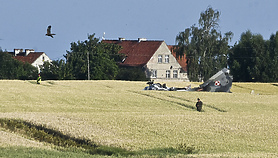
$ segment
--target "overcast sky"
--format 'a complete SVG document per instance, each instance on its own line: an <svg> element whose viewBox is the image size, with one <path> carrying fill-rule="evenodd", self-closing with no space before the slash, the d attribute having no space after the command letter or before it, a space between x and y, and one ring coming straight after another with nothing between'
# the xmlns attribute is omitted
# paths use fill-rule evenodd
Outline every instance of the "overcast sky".
<svg viewBox="0 0 278 158"><path fill-rule="evenodd" d="M231 30L234 34L231 44L233 44L240 39L240 35L248 30L254 33L263 35L264 39L269 39L270 35L278 31L278 1L276 0L178 0L0 0L0 46L3 50L12 51L16 48L29 49L34 49L39 52L44 52L53 60L63 59L63 56L70 47L71 42L83 41L87 39L87 35L95 33L97 38L101 38L105 32L105 39L118 39L119 36L128 39L146 38L152 40L163 40L169 45L175 44L175 38L178 33L198 22L201 12L205 11L209 6L220 11L221 13L219 24L219 29L223 34ZM52 25L52 32L57 34L54 38L45 36L46 30L48 25Z"/></svg>

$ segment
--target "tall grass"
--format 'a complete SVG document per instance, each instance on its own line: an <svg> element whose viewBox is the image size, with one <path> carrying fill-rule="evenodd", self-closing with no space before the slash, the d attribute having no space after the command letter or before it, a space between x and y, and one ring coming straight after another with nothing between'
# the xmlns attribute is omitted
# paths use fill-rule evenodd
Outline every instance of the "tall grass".
<svg viewBox="0 0 278 158"><path fill-rule="evenodd" d="M146 82L106 81L45 81L40 85L35 84L31 81L0 81L0 104L1 108L0 113L0 118L19 119L24 120L36 124L40 124L69 136L93 141L99 144L123 148L132 151L162 151L154 149L178 149L182 144L186 144L190 147L194 147L198 152L194 154L242 156L245 155L251 155L251 157L258 155L262 156L277 153L278 149L278 134L274 131L278 131L278 87L273 83L234 83L230 93L184 92L143 91L144 86L146 86ZM198 97L205 103L203 108L204 112L198 113L194 107ZM184 82L177 83L167 83L168 86L186 86L189 84Z"/></svg>

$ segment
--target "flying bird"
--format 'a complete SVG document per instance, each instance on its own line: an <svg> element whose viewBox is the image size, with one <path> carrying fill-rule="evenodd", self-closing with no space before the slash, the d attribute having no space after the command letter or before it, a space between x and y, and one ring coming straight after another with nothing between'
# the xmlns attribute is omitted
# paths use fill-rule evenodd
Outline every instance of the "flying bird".
<svg viewBox="0 0 278 158"><path fill-rule="evenodd" d="M51 25L49 25L47 29L47 33L44 35L49 36L53 38L54 37L52 36L57 34L52 34L51 31Z"/></svg>

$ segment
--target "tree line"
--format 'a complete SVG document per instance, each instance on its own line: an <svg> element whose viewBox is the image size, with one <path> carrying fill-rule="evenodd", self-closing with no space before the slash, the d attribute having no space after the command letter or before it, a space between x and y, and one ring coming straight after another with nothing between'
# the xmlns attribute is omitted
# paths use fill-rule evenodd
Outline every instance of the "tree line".
<svg viewBox="0 0 278 158"><path fill-rule="evenodd" d="M201 13L198 22L198 26L194 24L180 33L176 36L176 45L174 49L178 57L187 56L187 71L190 81L202 81L206 80L218 71L225 67L229 68L233 77L234 81L245 82L277 82L278 78L278 32L272 34L269 40L264 40L261 34L254 34L249 30L243 33L239 41L231 47L229 44L234 34L230 31L222 34L219 27L220 12L209 6L205 11ZM40 67L41 71L41 76L46 80L84 80L88 79L97 80L111 80L115 79L124 80L148 80L140 67L137 68L119 67L119 64L125 56L118 53L121 49L120 45L103 43L93 34L88 36L88 40L82 41L72 42L70 47L63 59L55 60L50 63L46 62ZM37 69L26 63L22 63L13 59L11 55L4 53L0 48L0 79L34 79L37 74Z"/></svg>
<svg viewBox="0 0 278 158"><path fill-rule="evenodd" d="M188 76L191 81L199 81L206 80L218 71L225 67L230 69L234 81L245 82L278 82L278 31L276 34L272 34L269 40L264 40L261 34L254 34L249 30L243 33L242 34L240 40L233 46L229 46L228 42L232 39L233 33L229 32L222 34L218 29L220 16L220 12L209 7L206 11L202 12L198 22L199 26L198 28L195 24L181 32L176 37L177 46L173 49L179 57L186 55L187 59L187 70Z"/></svg>
<svg viewBox="0 0 278 158"><path fill-rule="evenodd" d="M95 37L95 34L92 35L89 35L87 40L83 41L72 42L70 50L64 56L65 60L61 59L61 60L52 61L51 63L46 62L41 68L41 74L44 79L55 80L85 80L89 79L96 80L112 80L116 79L121 80L147 80L147 79L143 71L141 71L141 68L127 68L118 66L122 60L125 55L119 54L121 46L114 44L109 44L101 42L98 38Z"/></svg>
<svg viewBox="0 0 278 158"><path fill-rule="evenodd" d="M125 56L119 53L121 46L114 44L103 43L99 39L95 37L95 33L91 35L88 35L88 40L82 41L72 42L70 48L64 56L64 59L54 60L50 63L46 61L40 68L40 75L42 76L42 80L85 80L89 79L96 80L131 80L135 81L144 80L148 80L145 75L141 68L137 67L133 68L127 67L120 67L118 66ZM9 54L5 52L0 49L0 79L36 79L38 73L38 69L34 67L30 64L21 62L15 59Z"/></svg>
<svg viewBox="0 0 278 158"><path fill-rule="evenodd" d="M38 73L38 69L30 64L21 62L11 57L13 56L11 55L6 52L2 51L1 47L0 49L0 79L17 79L28 80L36 78L36 77Z"/></svg>

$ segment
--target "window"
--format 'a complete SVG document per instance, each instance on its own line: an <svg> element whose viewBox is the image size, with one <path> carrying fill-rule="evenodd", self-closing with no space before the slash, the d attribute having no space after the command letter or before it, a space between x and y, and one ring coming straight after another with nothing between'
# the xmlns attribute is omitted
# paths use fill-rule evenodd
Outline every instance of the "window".
<svg viewBox="0 0 278 158"><path fill-rule="evenodd" d="M178 78L178 70L173 70L173 78Z"/></svg>
<svg viewBox="0 0 278 158"><path fill-rule="evenodd" d="M153 78L157 78L157 70L151 70L151 77Z"/></svg>
<svg viewBox="0 0 278 158"><path fill-rule="evenodd" d="M162 63L162 55L158 55L158 63Z"/></svg>
<svg viewBox="0 0 278 158"><path fill-rule="evenodd" d="M169 63L169 55L165 55L165 63Z"/></svg>
<svg viewBox="0 0 278 158"><path fill-rule="evenodd" d="M166 70L166 78L170 78L170 70Z"/></svg>

